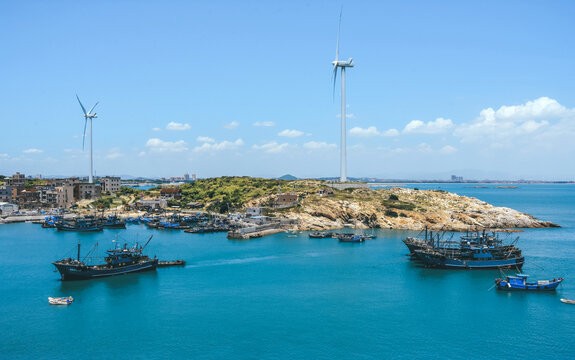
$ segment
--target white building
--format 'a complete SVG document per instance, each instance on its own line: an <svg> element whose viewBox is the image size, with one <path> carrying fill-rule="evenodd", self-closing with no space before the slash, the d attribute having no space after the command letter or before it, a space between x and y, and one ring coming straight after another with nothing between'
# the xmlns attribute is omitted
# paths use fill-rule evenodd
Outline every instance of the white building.
<svg viewBox="0 0 575 360"><path fill-rule="evenodd" d="M0 215L8 215L18 211L18 205L10 203L4 202L0 202Z"/></svg>

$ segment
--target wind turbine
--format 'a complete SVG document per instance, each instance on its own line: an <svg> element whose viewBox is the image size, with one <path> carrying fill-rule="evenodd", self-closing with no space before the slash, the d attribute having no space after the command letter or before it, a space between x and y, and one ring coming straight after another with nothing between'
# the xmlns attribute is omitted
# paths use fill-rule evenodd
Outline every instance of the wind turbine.
<svg viewBox="0 0 575 360"><path fill-rule="evenodd" d="M335 89L337 73L338 68L341 68L341 140L341 149L340 178L340 182L344 182L347 181L346 168L346 114L345 70L348 67L354 67L353 59L351 58L345 61L339 60L339 46L341 23L342 11L341 9L340 13L336 51L336 56L332 64L334 66L333 71L333 93L335 96Z"/></svg>
<svg viewBox="0 0 575 360"><path fill-rule="evenodd" d="M92 184L93 182L93 158L92 153L93 149L92 142L92 119L97 118L97 114L92 112L96 106L100 102L98 102L87 112L76 93L77 99L83 111L85 119L84 129L83 136L83 150L84 148L85 136L86 128L88 120L90 120L89 134L90 138L90 166L89 183Z"/></svg>

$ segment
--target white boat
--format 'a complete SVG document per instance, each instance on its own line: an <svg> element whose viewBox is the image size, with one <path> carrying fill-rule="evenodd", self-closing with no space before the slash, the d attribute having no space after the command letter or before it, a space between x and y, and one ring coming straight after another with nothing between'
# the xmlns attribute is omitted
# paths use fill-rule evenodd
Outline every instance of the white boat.
<svg viewBox="0 0 575 360"><path fill-rule="evenodd" d="M74 300L72 296L67 296L69 297L48 297L49 303L53 305L67 305L71 304Z"/></svg>
<svg viewBox="0 0 575 360"><path fill-rule="evenodd" d="M568 304L575 304L575 300L565 299L561 299L561 302Z"/></svg>

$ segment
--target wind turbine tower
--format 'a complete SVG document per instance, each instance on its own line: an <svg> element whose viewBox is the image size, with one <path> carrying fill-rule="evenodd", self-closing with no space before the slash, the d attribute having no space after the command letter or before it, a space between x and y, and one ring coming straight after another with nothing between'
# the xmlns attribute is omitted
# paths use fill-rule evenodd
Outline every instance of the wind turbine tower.
<svg viewBox="0 0 575 360"><path fill-rule="evenodd" d="M345 79L345 69L348 67L354 67L353 59L351 58L345 61L339 60L339 46L341 23L342 11L340 11L340 16L339 20L337 44L336 49L336 56L332 64L334 66L333 71L333 92L335 96L335 87L338 67L341 69L341 149L340 178L340 182L344 182L347 181L346 146L346 102Z"/></svg>
<svg viewBox="0 0 575 360"><path fill-rule="evenodd" d="M93 154L92 131L92 119L97 118L97 114L92 112L96 106L100 102L98 102L87 112L76 93L77 99L82 109L85 118L85 122L83 136L83 150L84 148L85 136L87 123L89 119L90 124L89 129L89 135L90 157L90 164L89 183L92 184L93 182Z"/></svg>

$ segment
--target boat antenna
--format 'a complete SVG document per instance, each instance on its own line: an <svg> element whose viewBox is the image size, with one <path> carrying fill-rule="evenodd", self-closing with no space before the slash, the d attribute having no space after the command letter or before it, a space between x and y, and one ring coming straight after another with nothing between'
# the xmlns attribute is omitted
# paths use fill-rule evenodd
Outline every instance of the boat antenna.
<svg viewBox="0 0 575 360"><path fill-rule="evenodd" d="M141 250L143 251L151 240L153 236L152 234L144 246Z"/></svg>
<svg viewBox="0 0 575 360"><path fill-rule="evenodd" d="M98 247L98 242L96 242L92 248L90 250L85 256L82 261L83 262L87 259L90 254Z"/></svg>

